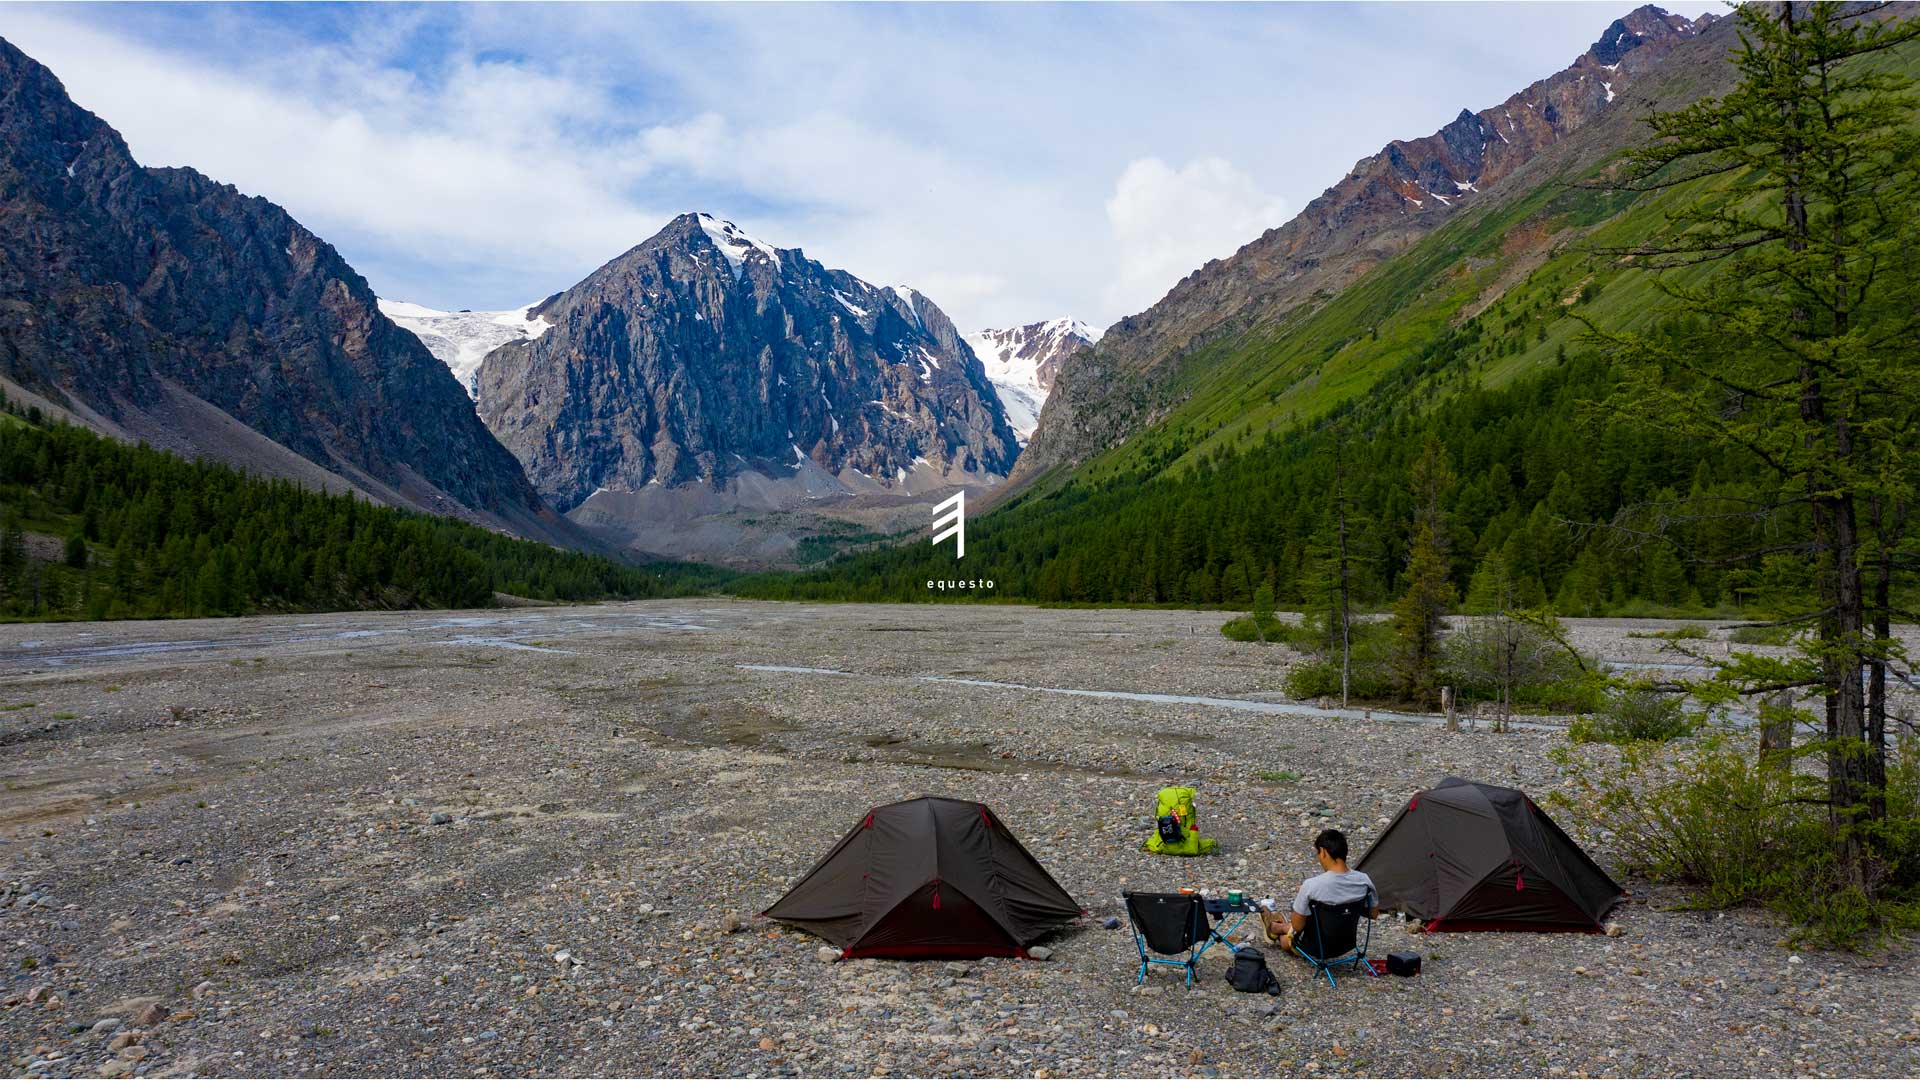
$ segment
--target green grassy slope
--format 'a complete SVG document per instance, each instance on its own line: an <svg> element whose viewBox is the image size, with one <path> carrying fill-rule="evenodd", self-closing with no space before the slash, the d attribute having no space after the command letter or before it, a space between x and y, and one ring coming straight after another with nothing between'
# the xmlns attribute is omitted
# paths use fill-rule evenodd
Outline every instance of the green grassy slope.
<svg viewBox="0 0 1920 1080"><path fill-rule="evenodd" d="M1183 361L1172 385L1177 404L1155 425L1072 471L1057 470L974 523L964 566L922 541L838 561L818 573L750 579L740 589L757 595L927 598L926 578L993 576L998 597L1089 602L1245 604L1258 581L1274 583L1283 601L1302 603L1311 590L1306 569L1325 546L1329 419L1341 417L1352 439L1370 597L1393 595L1406 532L1405 471L1414 450L1429 437L1445 442L1463 483L1456 495L1455 577L1463 594L1478 561L1496 550L1528 569L1530 590L1574 613L1700 610L1737 604L1750 578L1691 570L1649 551L1611 550L1597 532L1566 529L1564 521L1600 521L1637 502L1699 490L1754 493L1743 463L1623 430L1592 415L1585 404L1608 395L1612 374L1583 353L1584 318L1611 329L1647 329L1675 313L1653 278L1614 252L1658 238L1681 206L1740 198L1744 180L1736 174L1642 194L1608 187L1622 149L1527 176L1530 186L1471 209L1318 307L1222 341ZM1874 61L1920 76L1920 48ZM1733 551L1745 537L1700 536L1699 550ZM1714 272L1705 266L1679 274L1681 282Z"/></svg>
<svg viewBox="0 0 1920 1080"><path fill-rule="evenodd" d="M1607 186L1624 152L1623 146L1595 161L1551 169L1525 190L1463 210L1458 217L1318 308L1212 345L1184 361L1171 393L1180 403L1150 429L1083 465L1075 478L1096 481L1127 473L1139 477L1179 472L1208 451L1241 449L1266 433L1323 417L1334 407L1372 392L1382 376L1431 346L1439 334L1479 315L1485 341L1469 356L1468 368L1426 382L1415 391L1427 404L1470 384L1495 387L1534 371L1576 344L1585 327L1576 314L1613 329L1641 329L1670 310L1652 278L1601 252L1644 244L1666 231L1669 213L1695 201L1737 198L1741 182L1736 175L1645 194ZM1869 66L1920 78L1920 50L1909 48L1867 61ZM1663 80L1669 95L1709 82L1706 73L1679 71Z"/></svg>

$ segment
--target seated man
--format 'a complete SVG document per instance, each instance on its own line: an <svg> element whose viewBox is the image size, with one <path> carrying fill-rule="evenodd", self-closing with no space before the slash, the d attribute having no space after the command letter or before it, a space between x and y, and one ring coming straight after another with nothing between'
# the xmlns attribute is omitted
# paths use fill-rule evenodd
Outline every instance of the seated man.
<svg viewBox="0 0 1920 1080"><path fill-rule="evenodd" d="M1321 832L1314 840L1316 857L1324 872L1303 881L1288 914L1274 913L1263 917L1268 936L1291 954L1297 939L1306 950L1312 951L1315 938L1309 930L1310 900L1329 904L1341 904L1357 900L1369 900L1368 918L1379 916L1378 894L1371 880L1365 873L1348 869L1347 862L1348 842L1339 830L1328 829Z"/></svg>

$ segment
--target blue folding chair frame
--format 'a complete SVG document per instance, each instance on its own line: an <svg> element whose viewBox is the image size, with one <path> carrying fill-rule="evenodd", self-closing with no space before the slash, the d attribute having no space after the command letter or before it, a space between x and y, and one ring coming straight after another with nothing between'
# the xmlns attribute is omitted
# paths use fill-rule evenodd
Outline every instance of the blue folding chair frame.
<svg viewBox="0 0 1920 1080"><path fill-rule="evenodd" d="M1189 988L1193 985L1195 968L1202 955L1216 942L1232 945L1228 937L1251 915L1252 907L1228 908L1222 904L1218 907L1201 897L1188 894L1128 893L1124 894L1130 926L1141 962L1135 985L1143 983L1148 971L1155 964L1185 969L1185 983ZM1185 913L1178 916L1182 921L1179 948L1190 950L1184 959L1175 959L1151 955L1135 902L1178 905ZM1224 930L1214 927L1211 917L1215 915L1239 914ZM1169 955L1179 949L1163 950ZM1171 944L1171 940L1163 940L1163 944Z"/></svg>
<svg viewBox="0 0 1920 1080"><path fill-rule="evenodd" d="M1316 972L1328 980L1330 987L1337 987L1332 968L1348 965L1357 965L1371 977L1378 977L1367 957L1373 920L1368 914L1374 897L1370 894L1365 899L1340 905L1330 905L1320 901L1309 901L1311 926L1320 957L1303 950L1296 934L1294 951L1311 965ZM1324 929L1332 918L1353 919L1354 945L1336 957L1326 958ZM1365 924L1364 935L1360 929L1360 922Z"/></svg>

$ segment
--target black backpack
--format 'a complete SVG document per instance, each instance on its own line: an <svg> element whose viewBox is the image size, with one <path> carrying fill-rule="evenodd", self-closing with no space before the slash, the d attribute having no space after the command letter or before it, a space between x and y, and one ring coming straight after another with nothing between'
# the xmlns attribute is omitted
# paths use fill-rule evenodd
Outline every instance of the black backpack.
<svg viewBox="0 0 1920 1080"><path fill-rule="evenodd" d="M1237 992L1264 993L1277 996L1281 991L1279 980L1269 968L1261 951L1250 946L1235 947L1233 961L1224 978Z"/></svg>
<svg viewBox="0 0 1920 1080"><path fill-rule="evenodd" d="M1161 815L1157 820L1158 835L1164 844L1176 845L1182 842L1184 835L1180 820L1176 814Z"/></svg>

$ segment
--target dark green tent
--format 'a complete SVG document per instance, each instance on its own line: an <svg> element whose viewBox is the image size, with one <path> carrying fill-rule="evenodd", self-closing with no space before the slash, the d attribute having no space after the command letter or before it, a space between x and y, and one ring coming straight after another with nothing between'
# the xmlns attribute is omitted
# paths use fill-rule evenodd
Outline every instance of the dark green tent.
<svg viewBox="0 0 1920 1080"><path fill-rule="evenodd" d="M924 797L873 808L827 855L763 915L800 926L841 947L844 957L876 956L893 958L1023 956L1026 946L1059 925L1080 915L1083 911L985 804L938 797Z"/></svg>
<svg viewBox="0 0 1920 1080"><path fill-rule="evenodd" d="M1600 932L1604 915L1623 895L1621 888L1522 791L1449 777L1432 789L1417 793L1355 865L1374 881L1383 908L1402 911L1427 922L1427 930L1512 930Z"/></svg>

